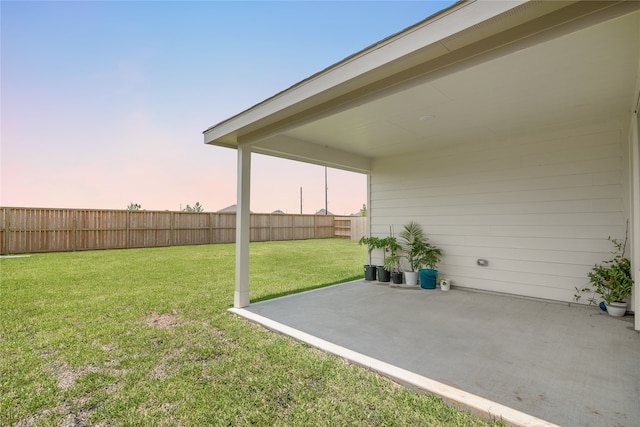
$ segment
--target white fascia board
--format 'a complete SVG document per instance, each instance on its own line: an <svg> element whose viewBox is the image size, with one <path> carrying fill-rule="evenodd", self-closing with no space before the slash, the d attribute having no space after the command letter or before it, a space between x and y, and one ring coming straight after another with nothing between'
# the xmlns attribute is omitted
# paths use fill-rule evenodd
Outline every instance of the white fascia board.
<svg viewBox="0 0 640 427"><path fill-rule="evenodd" d="M320 165L353 172L364 173L368 173L371 168L371 159L360 156L344 151L280 135L276 138L261 142L259 145L252 146L252 152Z"/></svg>
<svg viewBox="0 0 640 427"><path fill-rule="evenodd" d="M356 78L431 45L440 44L435 51L445 55L449 50L439 42L448 37L526 3L526 0L515 1L476 1L462 2L422 22L361 51L239 114L204 131L205 143L228 146L232 146L238 130L251 125L276 113L284 110ZM301 111L312 106L306 103L298 109ZM288 114L295 114L299 110L294 108ZM345 91L355 89L352 87L344 87ZM338 95L333 92L332 97Z"/></svg>

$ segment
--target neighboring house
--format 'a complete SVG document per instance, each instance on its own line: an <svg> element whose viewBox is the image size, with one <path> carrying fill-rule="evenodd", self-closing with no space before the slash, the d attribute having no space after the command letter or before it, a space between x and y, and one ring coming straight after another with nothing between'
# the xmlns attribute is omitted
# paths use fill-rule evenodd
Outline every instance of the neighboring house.
<svg viewBox="0 0 640 427"><path fill-rule="evenodd" d="M610 255L608 236L623 238L627 219L631 223L630 250L636 283L640 277L640 162L638 105L640 101L640 1L609 2L463 1L359 52L204 132L205 143L238 149L238 185L241 190L235 306L248 306L248 211L250 180L250 153L255 152L368 174L368 209L370 234L381 236L413 219L422 224L431 241L445 251L439 270L457 286L567 302L573 299L574 287L585 285L590 268ZM631 309L640 307L640 293L636 284ZM477 266L478 258L488 259L488 267ZM640 331L640 316L636 316L635 327Z"/></svg>
<svg viewBox="0 0 640 427"><path fill-rule="evenodd" d="M236 213L237 211L237 204L234 204L227 207L217 211L216 213ZM250 213L254 213L252 212L250 211Z"/></svg>
<svg viewBox="0 0 640 427"><path fill-rule="evenodd" d="M328 211L323 208L319 210L313 215L335 215L329 211Z"/></svg>

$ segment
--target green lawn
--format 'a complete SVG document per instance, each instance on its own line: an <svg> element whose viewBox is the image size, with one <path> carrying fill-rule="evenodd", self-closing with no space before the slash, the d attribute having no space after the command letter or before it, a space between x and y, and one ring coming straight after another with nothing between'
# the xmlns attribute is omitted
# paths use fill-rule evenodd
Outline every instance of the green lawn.
<svg viewBox="0 0 640 427"><path fill-rule="evenodd" d="M483 421L446 405L440 399L410 391L381 376L236 317L226 311L233 303L235 246L227 244L149 249L37 254L25 258L0 258L0 425L35 426L84 425L135 426L270 425L449 426L487 425ZM355 241L331 240L255 243L251 245L251 300L262 299L360 277L366 253Z"/></svg>

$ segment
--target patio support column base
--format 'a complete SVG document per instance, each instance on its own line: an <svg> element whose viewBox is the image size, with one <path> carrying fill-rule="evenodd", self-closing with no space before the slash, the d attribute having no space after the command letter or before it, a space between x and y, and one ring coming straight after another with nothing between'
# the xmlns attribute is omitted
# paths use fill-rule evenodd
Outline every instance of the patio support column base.
<svg viewBox="0 0 640 427"><path fill-rule="evenodd" d="M237 308L242 308L246 307L250 305L250 300L249 291L237 291L237 289L234 293L234 307Z"/></svg>

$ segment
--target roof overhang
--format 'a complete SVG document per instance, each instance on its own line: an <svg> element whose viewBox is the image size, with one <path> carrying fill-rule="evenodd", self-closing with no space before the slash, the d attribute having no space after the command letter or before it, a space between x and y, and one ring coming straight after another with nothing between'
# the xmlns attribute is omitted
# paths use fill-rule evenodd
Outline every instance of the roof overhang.
<svg viewBox="0 0 640 427"><path fill-rule="evenodd" d="M369 171L374 160L385 156L405 154L444 144L453 144L475 139L504 138L542 127L549 129L616 116L633 109L637 98L640 54L640 1L577 2L573 1L514 1L504 2L463 1L407 29L361 51L258 104L204 131L204 143L233 148L246 143L254 152L361 172Z"/></svg>

